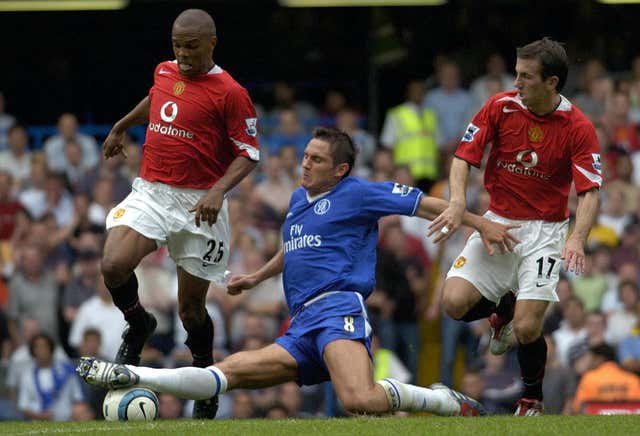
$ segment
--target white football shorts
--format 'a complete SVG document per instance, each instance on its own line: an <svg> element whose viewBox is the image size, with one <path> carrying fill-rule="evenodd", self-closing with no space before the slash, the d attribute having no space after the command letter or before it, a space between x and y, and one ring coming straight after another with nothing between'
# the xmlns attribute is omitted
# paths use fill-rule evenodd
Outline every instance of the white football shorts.
<svg viewBox="0 0 640 436"><path fill-rule="evenodd" d="M534 300L557 301L556 287L562 263L560 258L568 230L568 220L560 222L550 222L539 220L510 220L489 211L483 216L489 220L505 224L516 224L522 227L510 231L521 242L514 247L514 251L502 254L497 247L493 256L489 255L478 232L474 232L469 238L463 250L448 272L447 277L460 277L472 283L484 297L496 303L510 290L516 291L518 300Z"/></svg>
<svg viewBox="0 0 640 436"><path fill-rule="evenodd" d="M229 243L230 233L228 211L226 198L214 225L210 226L205 222L201 222L198 228L195 223L195 214L188 212L207 191L195 189L181 189L157 182L149 182L138 177L134 180L131 193L119 204L110 211L106 219L106 229L123 225L131 228L146 237L155 240L158 246L167 245L170 256L178 266L194 276L219 283L223 283L229 257Z"/></svg>

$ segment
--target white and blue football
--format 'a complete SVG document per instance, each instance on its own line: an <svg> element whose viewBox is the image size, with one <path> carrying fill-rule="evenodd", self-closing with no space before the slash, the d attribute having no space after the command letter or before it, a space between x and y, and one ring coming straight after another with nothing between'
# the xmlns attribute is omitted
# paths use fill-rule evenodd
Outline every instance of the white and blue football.
<svg viewBox="0 0 640 436"><path fill-rule="evenodd" d="M103 404L103 413L106 421L150 421L158 418L159 404L158 399L155 393L149 389L138 387L110 390L105 397Z"/></svg>

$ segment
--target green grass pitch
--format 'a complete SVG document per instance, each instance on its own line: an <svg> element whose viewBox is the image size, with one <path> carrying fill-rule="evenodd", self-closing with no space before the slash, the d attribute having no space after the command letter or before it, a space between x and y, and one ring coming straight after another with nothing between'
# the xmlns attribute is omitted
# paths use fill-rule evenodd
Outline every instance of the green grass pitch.
<svg viewBox="0 0 640 436"><path fill-rule="evenodd" d="M497 416L483 418L442 418L438 417L384 418L257 420L229 420L197 421L191 420L159 421L144 423L125 423L100 421L68 423L16 422L0 423L0 435L78 434L103 435L113 436L123 434L129 436L171 434L175 436L218 435L258 436L279 435L353 435L358 436L381 435L455 435L474 436L489 435L493 436L512 435L550 435L554 436L569 435L575 436L592 435L640 435L640 416L588 416L566 417L561 416L519 417Z"/></svg>

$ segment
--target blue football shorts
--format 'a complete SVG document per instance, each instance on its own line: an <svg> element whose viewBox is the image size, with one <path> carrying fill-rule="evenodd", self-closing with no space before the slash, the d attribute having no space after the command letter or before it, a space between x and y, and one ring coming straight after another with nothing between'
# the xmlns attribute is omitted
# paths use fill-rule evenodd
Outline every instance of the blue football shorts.
<svg viewBox="0 0 640 436"><path fill-rule="evenodd" d="M330 342L342 339L361 341L365 346L370 357L373 357L370 346L372 329L369 323L366 309L362 296L355 292L332 291L321 294L307 302L294 316L288 329L284 335L276 339L276 343L286 349L295 359L298 365L298 375L297 384L302 385L311 385L321 383L330 379L329 373L323 358L324 349Z"/></svg>

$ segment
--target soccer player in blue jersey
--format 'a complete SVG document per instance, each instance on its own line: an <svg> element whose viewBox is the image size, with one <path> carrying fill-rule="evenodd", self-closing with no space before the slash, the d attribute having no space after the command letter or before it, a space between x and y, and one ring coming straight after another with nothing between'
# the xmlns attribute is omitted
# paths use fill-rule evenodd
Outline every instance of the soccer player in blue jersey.
<svg viewBox="0 0 640 436"><path fill-rule="evenodd" d="M228 293L235 295L252 288L262 281L282 272L286 297L292 320L288 331L273 344L259 350L236 353L208 368L157 369L115 364L91 358L82 358L77 371L88 383L114 388L139 385L185 398L204 399L237 388L261 388L291 381L307 385L331 380L339 399L346 410L352 413L383 413L395 411L425 411L441 415L482 415L485 411L479 402L439 384L427 388L401 383L392 379L374 381L370 345L371 331L364 302L373 290L379 217L394 214L415 215L432 220L448 206L446 201L426 196L418 189L391 182L370 182L348 176L355 159L354 147L348 135L337 130L320 128L316 130L304 153L301 187L292 194L289 211L283 226L283 248L259 270L251 274L232 277L228 284ZM462 221L479 231L491 255L496 245L502 250L510 250L518 241L508 231L516 226L495 223L466 212ZM443 239L447 234L435 234L434 242Z"/></svg>

